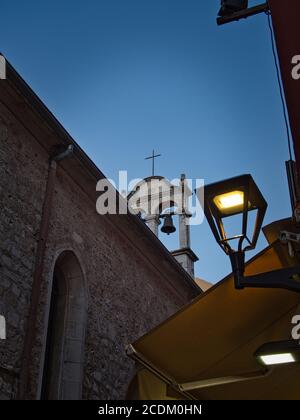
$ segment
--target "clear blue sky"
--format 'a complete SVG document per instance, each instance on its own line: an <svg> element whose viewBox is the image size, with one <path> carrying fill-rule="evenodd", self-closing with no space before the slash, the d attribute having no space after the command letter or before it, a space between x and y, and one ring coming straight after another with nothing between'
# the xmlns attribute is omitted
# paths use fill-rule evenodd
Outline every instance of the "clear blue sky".
<svg viewBox="0 0 300 420"><path fill-rule="evenodd" d="M157 173L172 179L185 172L189 178L203 178L208 183L244 173L251 173L261 189L269 204L266 223L291 215L284 163L288 158L287 142L266 17L262 15L218 28L215 22L220 0L67 0L37 1L11 0L1 4L0 49L80 145L108 177L116 178L118 170L129 170L129 178L144 177L151 174L150 163L143 160L154 148L163 155L157 163ZM200 259L197 265L197 275L215 283L230 271L229 260L218 247L206 223L192 229L192 246ZM177 248L174 238L166 241L167 246ZM261 238L258 250L265 246L265 241Z"/></svg>

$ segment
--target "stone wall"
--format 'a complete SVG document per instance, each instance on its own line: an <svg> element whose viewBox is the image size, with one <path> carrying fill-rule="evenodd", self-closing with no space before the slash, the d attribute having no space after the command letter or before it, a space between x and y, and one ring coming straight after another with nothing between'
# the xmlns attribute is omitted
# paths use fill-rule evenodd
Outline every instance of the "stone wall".
<svg viewBox="0 0 300 420"><path fill-rule="evenodd" d="M125 347L175 312L184 302L180 293L171 293L165 284L166 280L158 268L154 265L149 264L143 256L148 250L135 248L107 217L98 215L95 211L95 202L91 201L72 181L70 177L62 170L58 170L53 206L50 231L45 262L45 273L44 292L40 307L47 307L47 292L53 270L53 266L58 255L65 250L73 250L81 264L85 279L88 303L88 315L86 333L84 392L84 398L93 399L125 398L127 388L134 371L133 363L125 355ZM43 331L43 315L41 312L40 323L40 331ZM39 340L41 348L43 341L43 333Z"/></svg>
<svg viewBox="0 0 300 420"><path fill-rule="evenodd" d="M41 293L38 309L37 330L30 368L30 398L39 398L44 359L49 303L54 266L60 254L66 250L74 252L80 264L83 275L87 307L87 320L85 328L85 341L83 387L83 399L123 399L135 370L134 363L125 355L125 347L175 312L197 293L182 277L182 273L165 259L154 246L150 239L141 246L140 237L143 233L137 229L120 229L121 225L128 226L128 216L115 216L117 220L112 217L100 216L96 213L95 202L62 166L58 165L45 259ZM0 399L15 398L22 359L22 355L26 330L30 302L32 281L49 161L49 155L27 128L20 123L17 109L12 113L0 102L0 299L0 314L5 315L7 322L7 340L0 340Z"/></svg>

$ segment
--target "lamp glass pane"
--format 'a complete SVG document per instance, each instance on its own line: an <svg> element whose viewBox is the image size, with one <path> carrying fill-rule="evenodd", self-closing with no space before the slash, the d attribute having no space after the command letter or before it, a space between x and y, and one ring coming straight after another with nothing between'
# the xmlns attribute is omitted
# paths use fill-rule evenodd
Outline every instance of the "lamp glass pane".
<svg viewBox="0 0 300 420"><path fill-rule="evenodd" d="M291 353L284 353L280 354L268 355L260 356L261 361L266 365L276 365L288 363L292 363L296 362L295 358L294 357Z"/></svg>
<svg viewBox="0 0 300 420"><path fill-rule="evenodd" d="M213 200L214 203L220 212L227 215L232 213L241 212L243 211L244 199L244 192L242 191L233 191L228 193L227 193L216 196Z"/></svg>

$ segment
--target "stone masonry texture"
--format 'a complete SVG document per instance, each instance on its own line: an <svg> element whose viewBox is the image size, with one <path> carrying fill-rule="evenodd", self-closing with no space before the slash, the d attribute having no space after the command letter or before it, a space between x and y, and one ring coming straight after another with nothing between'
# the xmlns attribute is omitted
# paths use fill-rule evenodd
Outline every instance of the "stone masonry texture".
<svg viewBox="0 0 300 420"><path fill-rule="evenodd" d="M94 199L85 191L83 179L81 186L74 178L72 171L63 165L58 164L43 270L42 287L38 304L37 327L30 362L30 384L28 398L38 399L43 367L43 353L49 308L49 296L55 263L59 255L66 250L74 252L78 258L84 277L87 305L87 316L84 349L84 366L82 392L82 399L124 399L135 370L134 362L126 356L125 347L156 326L175 312L199 293L189 285L179 268L171 264L149 239L143 240L143 231L136 226L132 228L127 216L101 216L96 213L96 194ZM47 146L48 128L40 115L35 115L35 124L44 135L45 145L31 127L30 119L25 123L17 100L9 97L9 88L2 97L0 88L0 314L5 315L7 326L7 340L0 340L0 399L15 399L17 394L24 347L24 338L28 327L28 318L39 233L49 165L49 150ZM52 133L51 141L60 144L61 138ZM35 112L26 103L24 107L31 113Z"/></svg>

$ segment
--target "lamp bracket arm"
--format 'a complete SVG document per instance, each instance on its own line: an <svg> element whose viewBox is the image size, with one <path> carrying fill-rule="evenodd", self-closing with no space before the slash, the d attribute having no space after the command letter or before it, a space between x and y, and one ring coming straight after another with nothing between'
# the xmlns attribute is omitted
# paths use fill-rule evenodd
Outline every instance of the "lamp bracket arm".
<svg viewBox="0 0 300 420"><path fill-rule="evenodd" d="M296 266L298 267L287 268L259 274L257 275L242 277L239 280L239 284L241 288L247 287L258 288L280 288L296 292L300 292L300 281L291 278L296 275L300 275L300 266Z"/></svg>
<svg viewBox="0 0 300 420"><path fill-rule="evenodd" d="M300 234L298 234L294 232L283 231L281 232L280 233L279 238L282 243L288 246L288 251L291 258L294 258L295 256L294 248L293 247L293 243L295 243L300 244Z"/></svg>
<svg viewBox="0 0 300 420"><path fill-rule="evenodd" d="M280 239L282 243L286 244L289 242L294 242L300 244L300 234L295 233L286 231L282 231L281 233L280 231Z"/></svg>

